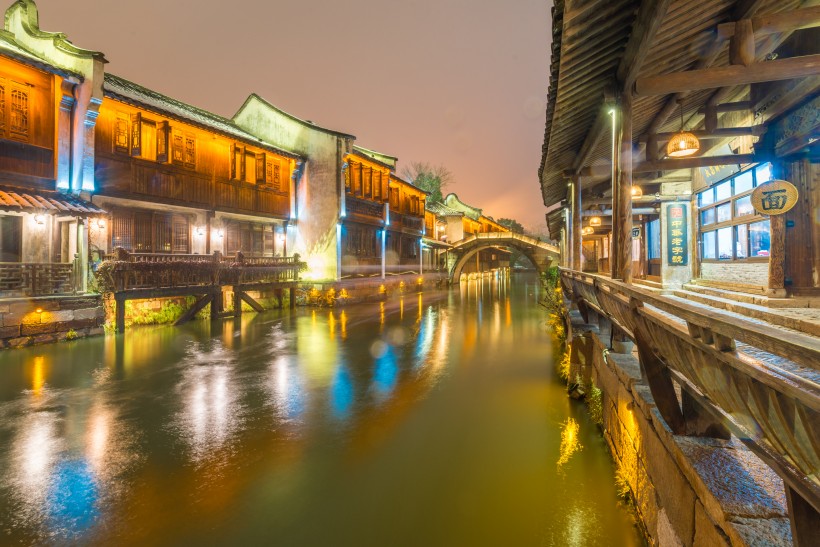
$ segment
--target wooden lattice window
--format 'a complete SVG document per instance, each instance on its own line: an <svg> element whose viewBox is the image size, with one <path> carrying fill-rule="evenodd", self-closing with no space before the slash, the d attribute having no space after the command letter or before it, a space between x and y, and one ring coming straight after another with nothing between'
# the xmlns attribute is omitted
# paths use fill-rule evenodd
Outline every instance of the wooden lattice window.
<svg viewBox="0 0 820 547"><path fill-rule="evenodd" d="M168 144L169 126L167 122L160 122L157 126L156 145L156 159L158 162L167 163L168 159Z"/></svg>
<svg viewBox="0 0 820 547"><path fill-rule="evenodd" d="M124 113L117 113L114 130L114 147L116 152L128 154L130 149L129 144L129 117Z"/></svg>
<svg viewBox="0 0 820 547"><path fill-rule="evenodd" d="M172 136L172 162L178 164L184 164L184 142L183 135L175 131Z"/></svg>
<svg viewBox="0 0 820 547"><path fill-rule="evenodd" d="M21 88L12 87L10 97L10 111L9 134L11 138L22 140L28 140L29 134L29 95L28 91Z"/></svg>
<svg viewBox="0 0 820 547"><path fill-rule="evenodd" d="M382 193L382 172L378 172L373 174L373 198L379 200L381 199Z"/></svg>
<svg viewBox="0 0 820 547"><path fill-rule="evenodd" d="M274 168L274 162L271 160L267 160L265 166L265 179L268 183L273 184L274 182L274 174L273 176Z"/></svg>
<svg viewBox="0 0 820 547"><path fill-rule="evenodd" d="M364 184L363 195L366 197L370 197L372 194L372 182L373 172L372 168L367 168L364 173L363 179Z"/></svg>
<svg viewBox="0 0 820 547"><path fill-rule="evenodd" d="M273 176L272 183L275 190L279 191L281 188L281 172L280 165L276 164L273 167Z"/></svg>
<svg viewBox="0 0 820 547"><path fill-rule="evenodd" d="M142 119L140 113L131 114L131 155L136 156L140 156L142 151Z"/></svg>
<svg viewBox="0 0 820 547"><path fill-rule="evenodd" d="M355 195L361 195L362 177L362 169L361 164L356 164L352 167L353 177L353 183L352 190Z"/></svg>
<svg viewBox="0 0 820 547"><path fill-rule="evenodd" d="M274 235L272 226L254 223L240 222L233 222L227 227L226 242L226 251L230 256L240 251L245 254L251 256L273 256L274 250Z"/></svg>
<svg viewBox="0 0 820 547"><path fill-rule="evenodd" d="M190 253L189 235L190 231L188 220L183 216L164 213L143 211L133 212L115 211L112 222L112 247L121 247L129 251L139 253Z"/></svg>
<svg viewBox="0 0 820 547"><path fill-rule="evenodd" d="M194 135L189 133L185 133L184 154L184 160L185 166L191 169L195 169L196 165L196 140Z"/></svg>
<svg viewBox="0 0 820 547"><path fill-rule="evenodd" d="M266 182L266 153L260 153L256 155L256 161L255 165L256 173L256 183L262 183Z"/></svg>

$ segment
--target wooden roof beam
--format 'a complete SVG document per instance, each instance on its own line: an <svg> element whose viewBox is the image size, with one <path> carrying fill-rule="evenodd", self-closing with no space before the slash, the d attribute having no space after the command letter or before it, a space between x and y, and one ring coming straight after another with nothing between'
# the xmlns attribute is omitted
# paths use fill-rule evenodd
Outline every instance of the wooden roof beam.
<svg viewBox="0 0 820 547"><path fill-rule="evenodd" d="M649 161L636 163L633 167L633 172L654 172L724 165L734 165L761 162L766 160L763 156L752 154L736 154L738 155L705 156ZM611 174L611 167L607 165L597 165L582 169L577 174L582 177L603 177Z"/></svg>
<svg viewBox="0 0 820 547"><path fill-rule="evenodd" d="M751 18L752 29L756 37L772 34L787 32L820 26L820 6L816 6L797 9L792 11L768 14ZM734 37L737 27L735 22L718 25L718 36L724 40Z"/></svg>
<svg viewBox="0 0 820 547"><path fill-rule="evenodd" d="M679 100L683 98L685 94L681 93L677 93L669 98L662 108L655 117L645 133L649 134L658 132L660 128L677 109ZM694 68L698 69L702 69L710 67L718 57L725 41L717 36ZM738 5L734 14L735 19L743 19L752 17L766 2L765 0L742 0Z"/></svg>
<svg viewBox="0 0 820 547"><path fill-rule="evenodd" d="M690 92L699 90L791 79L820 75L820 54L816 54L772 61L753 63L748 66L738 65L680 72L638 79L635 84L635 92L637 96L665 95L665 94Z"/></svg>

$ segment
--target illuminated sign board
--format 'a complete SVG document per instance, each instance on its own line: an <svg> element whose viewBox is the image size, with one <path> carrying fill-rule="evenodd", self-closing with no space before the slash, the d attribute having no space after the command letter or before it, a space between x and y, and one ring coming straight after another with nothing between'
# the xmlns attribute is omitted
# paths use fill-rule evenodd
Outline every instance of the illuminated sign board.
<svg viewBox="0 0 820 547"><path fill-rule="evenodd" d="M668 251L668 264L671 266L684 266L688 264L688 237L687 204L669 204L666 206L667 214L667 228L666 232L667 238L666 242Z"/></svg>

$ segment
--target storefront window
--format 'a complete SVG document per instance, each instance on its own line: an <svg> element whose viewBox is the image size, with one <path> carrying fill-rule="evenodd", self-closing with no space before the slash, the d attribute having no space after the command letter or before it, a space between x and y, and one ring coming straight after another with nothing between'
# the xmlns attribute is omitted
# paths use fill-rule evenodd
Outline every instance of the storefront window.
<svg viewBox="0 0 820 547"><path fill-rule="evenodd" d="M748 215L755 213L753 207L751 203L751 195L746 197L742 198L735 201L735 215L736 217Z"/></svg>
<svg viewBox="0 0 820 547"><path fill-rule="evenodd" d="M712 231L703 234L702 238L703 252L703 259L716 259L716 231Z"/></svg>
<svg viewBox="0 0 820 547"><path fill-rule="evenodd" d="M770 249L770 228L769 221L767 220L749 225L750 253L750 256L755 257L768 257Z"/></svg>
<svg viewBox="0 0 820 547"><path fill-rule="evenodd" d="M755 173L756 184L759 185L772 180L772 168L771 164L767 163L756 168Z"/></svg>
<svg viewBox="0 0 820 547"><path fill-rule="evenodd" d="M656 259L660 258L661 254L660 222L661 220L657 219L647 223L648 249L648 259Z"/></svg>
<svg viewBox="0 0 820 547"><path fill-rule="evenodd" d="M716 207L717 218L717 222L720 223L725 222L731 220L732 215L731 212L731 203L727 203Z"/></svg>
<svg viewBox="0 0 820 547"><path fill-rule="evenodd" d="M739 259L746 258L748 257L748 225L740 225L735 227L736 232L735 245L735 257Z"/></svg>
<svg viewBox="0 0 820 547"><path fill-rule="evenodd" d="M22 250L22 217L12 216L0 216L0 262L20 262L22 257L21 248Z"/></svg>
<svg viewBox="0 0 820 547"><path fill-rule="evenodd" d="M755 211L751 203L751 193L755 187L771 179L771 164L762 164L753 169L746 170L698 194L701 245L703 250L702 260L740 260L758 258L765 258L769 256L769 223Z"/></svg>
<svg viewBox="0 0 820 547"><path fill-rule="evenodd" d="M716 186L716 201L719 201L730 198L732 194L731 180L730 180Z"/></svg>
<svg viewBox="0 0 820 547"><path fill-rule="evenodd" d="M701 213L701 225L707 225L715 223L715 208L709 208Z"/></svg>
<svg viewBox="0 0 820 547"><path fill-rule="evenodd" d="M721 260L729 260L733 258L732 249L733 249L732 232L732 228L728 227L717 230L718 254L718 258Z"/></svg>
<svg viewBox="0 0 820 547"><path fill-rule="evenodd" d="M753 182L753 176L752 171L748 171L734 178L734 194L740 194L752 190L754 185Z"/></svg>

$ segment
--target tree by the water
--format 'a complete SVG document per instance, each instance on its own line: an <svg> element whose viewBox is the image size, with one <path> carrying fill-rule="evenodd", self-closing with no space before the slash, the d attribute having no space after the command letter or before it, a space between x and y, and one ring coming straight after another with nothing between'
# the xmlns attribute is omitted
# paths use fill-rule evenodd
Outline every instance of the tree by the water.
<svg viewBox="0 0 820 547"><path fill-rule="evenodd" d="M443 202L443 189L453 182L453 175L444 165L434 165L424 162L412 162L410 165L405 167L402 172L403 176L411 181L418 187L426 191L430 192L429 201L436 202Z"/></svg>
<svg viewBox="0 0 820 547"><path fill-rule="evenodd" d="M501 218L497 220L498 223L508 229L512 232L522 234L524 233L524 226L517 221L513 219L507 218Z"/></svg>

